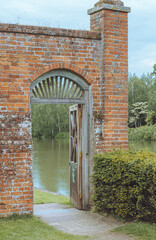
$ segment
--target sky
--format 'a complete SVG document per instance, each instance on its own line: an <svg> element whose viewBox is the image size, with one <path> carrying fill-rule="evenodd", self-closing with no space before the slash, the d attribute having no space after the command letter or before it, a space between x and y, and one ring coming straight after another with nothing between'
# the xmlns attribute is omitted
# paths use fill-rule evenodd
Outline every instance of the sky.
<svg viewBox="0 0 156 240"><path fill-rule="evenodd" d="M76 1L72 0L0 0L0 23L16 23L24 25L31 25L53 27L73 29L89 30L90 26L90 16L87 15L87 10L93 7L98 0L80 0ZM134 74L134 73L139 76L152 72L154 63L156 64L156 15L156 0L124 0L124 5L131 8L131 13L129 13L129 73Z"/></svg>

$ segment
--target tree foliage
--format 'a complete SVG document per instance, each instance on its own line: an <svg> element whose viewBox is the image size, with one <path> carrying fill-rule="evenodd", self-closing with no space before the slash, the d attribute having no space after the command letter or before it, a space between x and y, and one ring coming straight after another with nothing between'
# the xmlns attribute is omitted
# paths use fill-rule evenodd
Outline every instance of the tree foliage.
<svg viewBox="0 0 156 240"><path fill-rule="evenodd" d="M148 114L146 120L147 125L150 125L148 126L156 124L156 115L154 111L152 111L148 112Z"/></svg>
<svg viewBox="0 0 156 240"><path fill-rule="evenodd" d="M148 112L148 107L147 102L137 102L133 104L132 105L132 109L130 111L131 117L130 115L129 123L133 125L135 124L135 127L139 127L142 126L143 123L145 123L145 120L147 116Z"/></svg>
<svg viewBox="0 0 156 240"><path fill-rule="evenodd" d="M155 123L156 113L156 63L153 67L153 71L151 74L143 75L140 78L135 75L130 75L129 78L128 90L129 94L129 100L128 98L129 104L129 125L130 127L134 127L141 126L146 124L146 118L147 116L147 121L151 123L149 124L153 124ZM152 119L154 120L148 120L151 116L151 111L152 113ZM143 109L143 105L144 106L147 105L146 109Z"/></svg>
<svg viewBox="0 0 156 240"><path fill-rule="evenodd" d="M69 129L69 105L65 105L47 104L32 104L31 106L32 126L32 133L33 137L41 138L42 137L49 137L54 138L58 133L63 132L67 132Z"/></svg>

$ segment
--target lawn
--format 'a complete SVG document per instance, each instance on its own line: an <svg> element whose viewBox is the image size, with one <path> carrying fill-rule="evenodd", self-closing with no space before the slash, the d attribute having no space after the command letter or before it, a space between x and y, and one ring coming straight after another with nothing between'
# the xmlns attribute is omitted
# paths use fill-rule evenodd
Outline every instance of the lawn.
<svg viewBox="0 0 156 240"><path fill-rule="evenodd" d="M134 236L136 239L141 240L156 240L156 224L143 223L139 222L130 222L132 223L128 223L121 227L115 229L114 231L119 232L125 233L125 234ZM34 203L38 204L41 203L58 203L66 205L73 205L69 202L69 198L65 196L60 195L56 195L49 193L41 191L35 189L34 192ZM82 237L79 239L83 239ZM66 239L68 239L67 237Z"/></svg>
<svg viewBox="0 0 156 240"><path fill-rule="evenodd" d="M42 191L35 189L34 190L34 204L38 204L51 203L57 203L65 205L73 206L70 202L70 201L69 197L62 195L57 195Z"/></svg>
<svg viewBox="0 0 156 240"><path fill-rule="evenodd" d="M152 224L139 222L130 222L132 223L128 223L121 227L115 229L114 231L125 233L125 234L134 236L137 238L135 239L142 240L156 240L156 224Z"/></svg>
<svg viewBox="0 0 156 240"><path fill-rule="evenodd" d="M9 218L0 218L0 240L85 240L90 238L82 236L77 236L64 233L55 229L55 228L44 223L37 218L29 215L25 215L21 216L15 215ZM132 222L124 225L124 226L114 229L114 232L121 232L135 237L135 239L142 240L156 240L156 224L143 223L139 222ZM34 189L34 204L49 203L58 203L66 205L71 205L67 196L57 195Z"/></svg>
<svg viewBox="0 0 156 240"><path fill-rule="evenodd" d="M88 239L88 237L80 236L78 236L67 234L55 229L54 227L50 226L45 223L41 221L36 217L35 217L28 215L18 216L20 215L12 215L14 216L4 219L6 218L0 218L0 240L83 240ZM69 198L65 196L52 194L47 192L41 191L34 189L34 203L36 204L51 203L57 203L72 206L72 205L69 200Z"/></svg>
<svg viewBox="0 0 156 240"><path fill-rule="evenodd" d="M88 239L87 237L71 235L62 232L55 229L55 228L44 223L37 218L29 215L26 215L22 216L13 216L10 218L4 219L0 218L0 240L83 240Z"/></svg>

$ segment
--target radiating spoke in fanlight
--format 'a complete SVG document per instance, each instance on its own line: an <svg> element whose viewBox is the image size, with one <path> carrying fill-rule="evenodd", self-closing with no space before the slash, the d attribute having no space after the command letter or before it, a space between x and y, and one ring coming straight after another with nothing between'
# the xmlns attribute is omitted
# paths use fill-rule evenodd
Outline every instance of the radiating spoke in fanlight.
<svg viewBox="0 0 156 240"><path fill-rule="evenodd" d="M72 81L72 80L62 76L54 76L47 78L37 83L36 84L32 89L32 98L49 99L82 99L83 95L83 91L78 84Z"/></svg>

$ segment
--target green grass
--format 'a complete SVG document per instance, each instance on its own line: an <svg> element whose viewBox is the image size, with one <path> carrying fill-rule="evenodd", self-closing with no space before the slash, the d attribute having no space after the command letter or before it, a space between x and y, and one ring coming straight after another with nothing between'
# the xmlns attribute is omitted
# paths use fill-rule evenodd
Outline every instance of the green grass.
<svg viewBox="0 0 156 240"><path fill-rule="evenodd" d="M57 230L53 227L48 225L45 223L41 222L38 218L24 215L25 216L14 216L10 218L4 219L0 218L0 240L83 240L88 239L87 237L71 235L62 232Z"/></svg>
<svg viewBox="0 0 156 240"><path fill-rule="evenodd" d="M37 218L29 215L14 215L9 218L0 218L0 240L84 240L89 239L89 237L72 235L64 233L58 230L53 227L48 225ZM156 224L152 224L139 222L131 222L113 230L113 232L121 232L133 236L138 240L156 240ZM69 198L65 196L60 196L45 192L34 189L34 201L37 205L37 203L58 203L67 205L71 205L69 202Z"/></svg>
<svg viewBox="0 0 156 240"><path fill-rule="evenodd" d="M113 232L115 231L124 233L128 235L132 235L133 236L137 238L135 239L142 240L156 240L156 224L152 224L139 222L133 222L125 224L125 225L115 229Z"/></svg>
<svg viewBox="0 0 156 240"><path fill-rule="evenodd" d="M34 189L34 204L38 204L53 203L57 203L70 206L74 206L70 203L70 201L69 197L61 195L55 195L47 192L36 190L38 189Z"/></svg>

